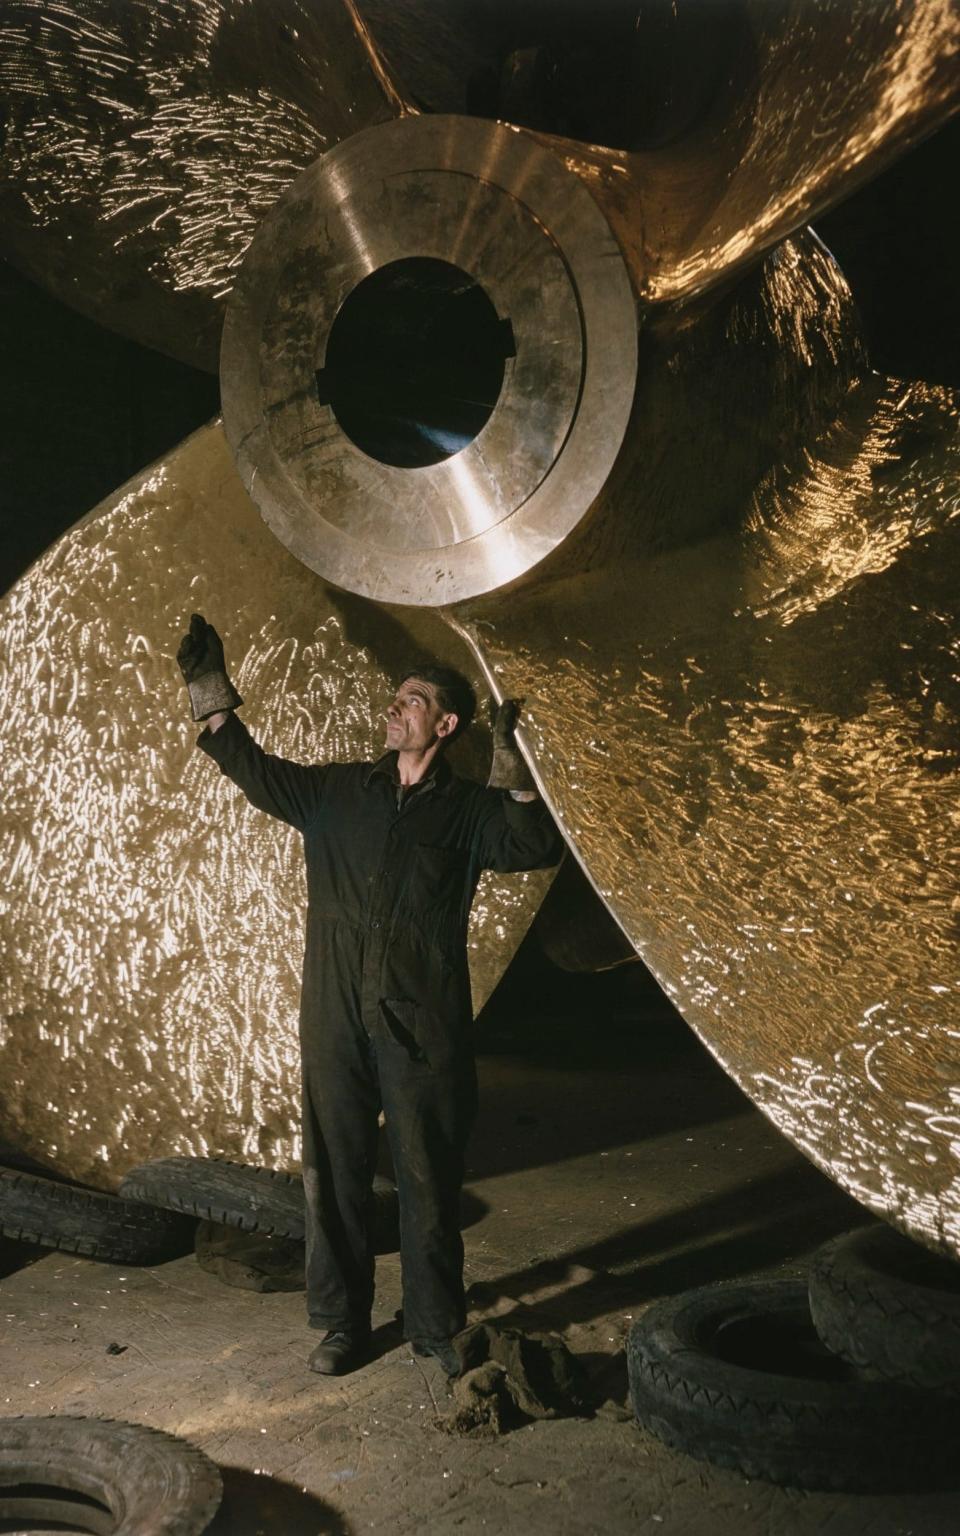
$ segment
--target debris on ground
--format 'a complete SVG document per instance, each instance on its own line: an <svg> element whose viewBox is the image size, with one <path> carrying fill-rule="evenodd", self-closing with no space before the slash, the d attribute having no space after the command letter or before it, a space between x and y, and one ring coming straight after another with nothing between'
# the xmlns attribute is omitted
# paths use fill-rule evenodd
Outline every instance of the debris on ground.
<svg viewBox="0 0 960 1536"><path fill-rule="evenodd" d="M197 1228L195 1243L196 1258L200 1267L224 1283L239 1288L266 1293L303 1291L305 1287L304 1245L301 1241L242 1230L216 1222L201 1221Z"/></svg>
<svg viewBox="0 0 960 1536"><path fill-rule="evenodd" d="M558 1335L547 1333L527 1333L491 1322L481 1322L456 1335L452 1343L461 1362L462 1374L452 1384L453 1407L439 1423L448 1433L496 1436L535 1419L552 1419L591 1412L589 1394L582 1368Z"/></svg>

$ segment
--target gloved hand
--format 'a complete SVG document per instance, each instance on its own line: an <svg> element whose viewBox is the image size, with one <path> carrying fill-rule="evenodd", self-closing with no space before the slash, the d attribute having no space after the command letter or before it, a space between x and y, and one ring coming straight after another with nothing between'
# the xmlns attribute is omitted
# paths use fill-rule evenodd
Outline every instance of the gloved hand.
<svg viewBox="0 0 960 1536"><path fill-rule="evenodd" d="M183 636L177 651L177 660L189 692L193 720L199 722L218 712L230 710L242 704L243 700L228 678L225 667L223 646L217 631L200 615L195 613L191 616L189 632Z"/></svg>
<svg viewBox="0 0 960 1536"><path fill-rule="evenodd" d="M488 783L488 787L513 791L535 791L534 781L516 743L514 732L520 711L520 700L506 699L498 706L491 705L491 717L494 750Z"/></svg>

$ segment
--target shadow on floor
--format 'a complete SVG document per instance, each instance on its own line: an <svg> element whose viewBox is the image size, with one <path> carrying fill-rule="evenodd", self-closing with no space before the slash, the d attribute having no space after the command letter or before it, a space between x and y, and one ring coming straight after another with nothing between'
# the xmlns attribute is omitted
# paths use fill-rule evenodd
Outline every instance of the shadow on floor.
<svg viewBox="0 0 960 1536"><path fill-rule="evenodd" d="M615 1030L596 1024L542 1036L538 1047L508 1057L486 1056L479 1062L480 1110L468 1150L468 1179L478 1180L526 1168L539 1167L756 1112L754 1106L684 1026L670 1039L654 1038L632 1022L629 1027Z"/></svg>
<svg viewBox="0 0 960 1536"><path fill-rule="evenodd" d="M869 1213L810 1165L800 1164L751 1181L735 1189L627 1229L606 1238L471 1287L470 1300L475 1307L492 1307L499 1321L532 1328L561 1329L692 1287L779 1266L798 1274L805 1267L799 1257L841 1231L863 1224Z"/></svg>
<svg viewBox="0 0 960 1536"><path fill-rule="evenodd" d="M48 1248L22 1242L0 1236L0 1279L25 1268L50 1252Z"/></svg>
<svg viewBox="0 0 960 1536"><path fill-rule="evenodd" d="M471 1190L465 1189L461 1191L460 1208L460 1225L461 1231L466 1230L480 1222L489 1210L489 1203Z"/></svg>
<svg viewBox="0 0 960 1536"><path fill-rule="evenodd" d="M207 1536L350 1536L351 1528L340 1513L322 1500L291 1484L266 1474L257 1474L245 1468L226 1466L220 1468L224 1486L224 1497L215 1519L207 1528Z"/></svg>

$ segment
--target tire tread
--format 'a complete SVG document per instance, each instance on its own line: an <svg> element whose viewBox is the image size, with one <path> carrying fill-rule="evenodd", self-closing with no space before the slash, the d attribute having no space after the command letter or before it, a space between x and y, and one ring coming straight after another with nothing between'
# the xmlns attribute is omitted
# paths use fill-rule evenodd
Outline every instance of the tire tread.
<svg viewBox="0 0 960 1536"><path fill-rule="evenodd" d="M14 1240L111 1262L142 1264L160 1261L189 1249L190 1231L185 1223L166 1210L130 1201L110 1193L81 1188L18 1170L0 1168L0 1234Z"/></svg>
<svg viewBox="0 0 960 1536"><path fill-rule="evenodd" d="M807 1315L806 1288L801 1281L724 1282L656 1303L633 1324L627 1345L631 1398L639 1423L673 1448L755 1477L804 1488L861 1491L910 1486L918 1467L923 1477L937 1476L952 1444L949 1427L920 1394L852 1373L846 1381L827 1380L813 1365L807 1374L785 1376L724 1361L709 1344L724 1321L784 1310L792 1317Z"/></svg>
<svg viewBox="0 0 960 1536"><path fill-rule="evenodd" d="M137 1536L144 1528L144 1479L150 1481L149 1504L150 1529L162 1530L165 1536L201 1536L213 1519L222 1501L223 1488L219 1469L196 1445L153 1427L109 1418L92 1418L86 1415L53 1414L45 1416L21 1415L0 1418L0 1469L19 1453L25 1453L35 1432L36 1452L44 1454L56 1439L82 1463L86 1480L92 1475L101 1477L105 1492L108 1480L96 1465L97 1444L115 1432L124 1447L124 1474L129 1477L131 1487L122 1490L121 1505L140 1503L140 1517L135 1524L122 1515L115 1536ZM174 1456L183 1468L189 1469L186 1488L178 1488L169 1476L169 1458ZM137 1465L137 1444L153 1447L154 1455Z"/></svg>
<svg viewBox="0 0 960 1536"><path fill-rule="evenodd" d="M903 1278L888 1268L911 1241L881 1223L843 1234L822 1247L814 1257L809 1278L811 1313L821 1339L834 1353L870 1374L925 1390L960 1396L960 1296Z"/></svg>

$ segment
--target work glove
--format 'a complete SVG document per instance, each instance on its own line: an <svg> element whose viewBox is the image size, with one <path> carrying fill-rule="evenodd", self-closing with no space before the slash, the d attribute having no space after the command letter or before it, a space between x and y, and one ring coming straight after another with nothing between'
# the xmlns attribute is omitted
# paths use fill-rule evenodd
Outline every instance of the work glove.
<svg viewBox="0 0 960 1536"><path fill-rule="evenodd" d="M493 736L493 756L487 787L514 791L535 791L534 781L516 743L514 732L520 710L520 701L506 698L499 706L491 705L491 720Z"/></svg>
<svg viewBox="0 0 960 1536"><path fill-rule="evenodd" d="M189 632L183 636L177 651L177 661L188 688L193 720L199 722L218 712L231 710L242 704L243 700L227 676L222 642L216 630L198 613L191 616Z"/></svg>

